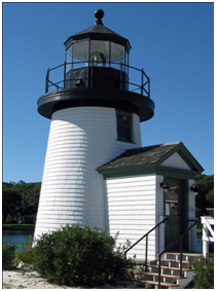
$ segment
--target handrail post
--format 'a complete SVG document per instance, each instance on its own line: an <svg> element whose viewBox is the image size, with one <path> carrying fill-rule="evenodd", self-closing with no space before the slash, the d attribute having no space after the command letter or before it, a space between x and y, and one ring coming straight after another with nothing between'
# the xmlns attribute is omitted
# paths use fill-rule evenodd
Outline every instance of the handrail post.
<svg viewBox="0 0 216 291"><path fill-rule="evenodd" d="M124 255L124 287L126 287L126 264L127 256L127 252L125 252Z"/></svg>
<svg viewBox="0 0 216 291"><path fill-rule="evenodd" d="M158 267L159 267L158 271L159 281L158 287L160 290L160 280L161 274L160 276L161 270L161 258L162 254L166 252L168 249L174 245L179 241L180 241L180 269L179 267L180 272L180 276L183 277L182 270L182 265L183 249L183 240L184 236L188 233L191 228L195 226L198 222L197 220L196 222L189 227L184 233L180 235L167 246L159 255L159 263Z"/></svg>
<svg viewBox="0 0 216 291"><path fill-rule="evenodd" d="M161 277L161 256L159 253L159 260L158 264L159 262L158 267L158 289L160 289L160 287L161 283L160 285Z"/></svg>
<svg viewBox="0 0 216 291"><path fill-rule="evenodd" d="M148 234L146 237L146 243L145 256L145 271L146 273L148 269L147 264L147 260L148 246Z"/></svg>
<svg viewBox="0 0 216 291"><path fill-rule="evenodd" d="M148 96L150 99L150 78L148 76Z"/></svg>
<svg viewBox="0 0 216 291"><path fill-rule="evenodd" d="M158 223L144 235L138 240L130 247L124 252L125 266L124 264L125 269L124 274L124 281L126 281L126 260L127 252L128 252L134 247L142 240L146 237L146 244L145 257L146 255L145 264L145 269L147 272L147 263L148 247L148 235L154 230L158 227L161 225L159 224L165 223L168 219L169 218L165 218ZM160 253L159 257L159 259L161 255Z"/></svg>
<svg viewBox="0 0 216 291"><path fill-rule="evenodd" d="M182 261L183 253L182 255L183 249L183 236L181 236L180 241L180 276L183 277L182 270Z"/></svg>

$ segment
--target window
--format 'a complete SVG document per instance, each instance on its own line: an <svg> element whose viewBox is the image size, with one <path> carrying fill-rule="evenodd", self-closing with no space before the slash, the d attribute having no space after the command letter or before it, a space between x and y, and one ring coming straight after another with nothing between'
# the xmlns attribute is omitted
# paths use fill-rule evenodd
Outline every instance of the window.
<svg viewBox="0 0 216 291"><path fill-rule="evenodd" d="M67 62L66 69L66 73L70 71L71 71L72 67L72 46L71 46L67 49L66 54L66 64Z"/></svg>
<svg viewBox="0 0 216 291"><path fill-rule="evenodd" d="M103 66L108 66L109 60L109 43L108 41L92 40L91 39L90 56L90 65L96 66L100 66L105 67Z"/></svg>
<svg viewBox="0 0 216 291"><path fill-rule="evenodd" d="M119 111L118 110L116 114L117 116L117 132L118 140L128 142L132 142L132 114L130 113L123 112Z"/></svg>
<svg viewBox="0 0 216 291"><path fill-rule="evenodd" d="M164 190L165 194L165 215L168 216L177 216L178 214L178 187L176 186Z"/></svg>
<svg viewBox="0 0 216 291"><path fill-rule="evenodd" d="M66 52L66 62L67 64L66 69L66 73L74 69L89 66L111 67L128 73L127 70L128 70L129 54L124 46L117 43L111 41L101 40L94 40L84 39L86 40L75 41L67 47Z"/></svg>
<svg viewBox="0 0 216 291"><path fill-rule="evenodd" d="M67 62L66 69L66 73L67 73L71 70L76 68L80 68L85 66L88 65L88 59L89 41L87 40L83 40L85 41L80 41L74 42L71 46L67 48L66 53L66 64Z"/></svg>
<svg viewBox="0 0 216 291"><path fill-rule="evenodd" d="M119 70L125 70L125 66L121 66L124 64L125 64L124 55L125 50L124 46L118 44L113 42L111 42L111 67L115 68Z"/></svg>
<svg viewBox="0 0 216 291"><path fill-rule="evenodd" d="M73 45L73 69L83 67L88 64L88 54L89 42L88 40L84 40L84 41L75 42Z"/></svg>

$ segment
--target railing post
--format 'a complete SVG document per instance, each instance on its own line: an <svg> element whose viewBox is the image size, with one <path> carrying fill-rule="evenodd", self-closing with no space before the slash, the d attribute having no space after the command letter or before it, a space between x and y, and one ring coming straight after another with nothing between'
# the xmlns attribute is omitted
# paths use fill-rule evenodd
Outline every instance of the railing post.
<svg viewBox="0 0 216 291"><path fill-rule="evenodd" d="M64 63L64 89L65 87L65 83L66 79L65 81L66 77L66 60Z"/></svg>
<svg viewBox="0 0 216 291"><path fill-rule="evenodd" d="M208 234L208 230L206 224L203 224L203 232L202 236L203 246L203 256L206 257L208 252L209 252L209 247L207 238Z"/></svg>
<svg viewBox="0 0 216 291"><path fill-rule="evenodd" d="M48 87L49 77L49 69L48 67L46 76L45 89L45 93L49 92L48 91Z"/></svg>
<svg viewBox="0 0 216 291"><path fill-rule="evenodd" d="M148 96L150 99L150 78L148 76Z"/></svg>
<svg viewBox="0 0 216 291"><path fill-rule="evenodd" d="M93 72L94 68L94 64L92 60L92 65L90 62L91 67L90 72L90 87L92 88L94 84L93 83L93 74L94 70Z"/></svg>
<svg viewBox="0 0 216 291"><path fill-rule="evenodd" d="M148 234L146 237L146 243L145 256L145 272L149 271L148 270L147 263L147 259L148 253L147 255L148 251Z"/></svg>
<svg viewBox="0 0 216 291"><path fill-rule="evenodd" d="M203 252L203 256L206 257L209 252L209 242L214 242L214 231L211 225L214 225L214 219L211 217L203 217L205 216L201 217L202 228L203 228L202 232L202 236Z"/></svg>
<svg viewBox="0 0 216 291"><path fill-rule="evenodd" d="M90 63L90 61L88 61L88 78L87 82L88 84L88 88L90 88L90 83L91 73L90 66L91 68Z"/></svg>
<svg viewBox="0 0 216 291"><path fill-rule="evenodd" d="M144 71L142 67L141 81L141 94L143 97L143 79Z"/></svg>
<svg viewBox="0 0 216 291"><path fill-rule="evenodd" d="M122 61L120 64L120 90L123 90L123 74L122 69L123 65L122 67Z"/></svg>

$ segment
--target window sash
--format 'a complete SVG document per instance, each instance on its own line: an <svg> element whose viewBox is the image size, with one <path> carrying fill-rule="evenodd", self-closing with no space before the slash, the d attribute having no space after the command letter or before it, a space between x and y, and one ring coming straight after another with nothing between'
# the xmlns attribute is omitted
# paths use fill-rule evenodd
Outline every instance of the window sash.
<svg viewBox="0 0 216 291"><path fill-rule="evenodd" d="M117 128L117 139L121 141L130 142L132 142L132 114L130 113L122 112L118 111L116 112Z"/></svg>

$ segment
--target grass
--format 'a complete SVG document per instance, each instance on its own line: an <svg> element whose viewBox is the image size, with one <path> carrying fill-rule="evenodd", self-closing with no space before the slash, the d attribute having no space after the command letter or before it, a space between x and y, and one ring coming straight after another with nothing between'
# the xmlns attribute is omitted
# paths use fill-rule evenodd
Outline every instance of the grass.
<svg viewBox="0 0 216 291"><path fill-rule="evenodd" d="M3 289L10 289L12 288L8 285L4 283L3 284Z"/></svg>
<svg viewBox="0 0 216 291"><path fill-rule="evenodd" d="M35 227L35 224L3 224L3 227L9 227L13 228L14 227L18 228L21 227L19 228L24 227Z"/></svg>

